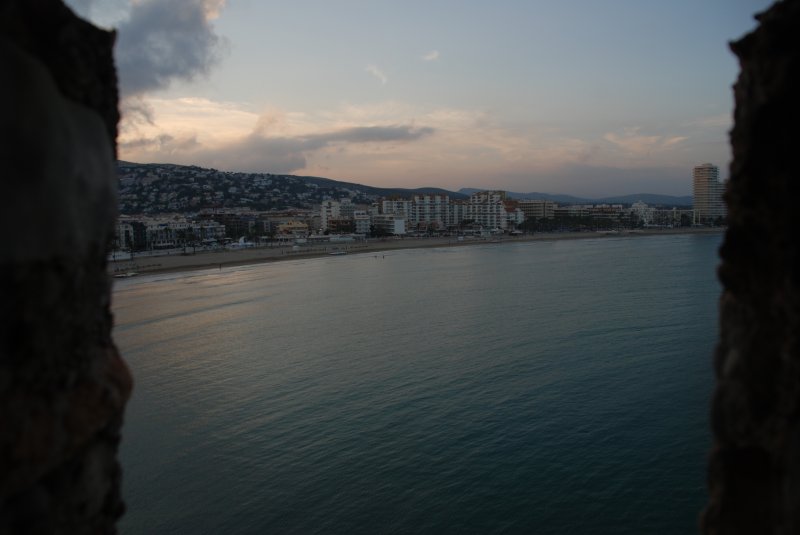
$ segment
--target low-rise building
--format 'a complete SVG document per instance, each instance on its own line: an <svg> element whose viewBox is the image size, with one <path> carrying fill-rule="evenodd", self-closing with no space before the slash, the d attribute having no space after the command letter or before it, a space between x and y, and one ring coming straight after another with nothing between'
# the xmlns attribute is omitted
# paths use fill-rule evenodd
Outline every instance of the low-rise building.
<svg viewBox="0 0 800 535"><path fill-rule="evenodd" d="M190 220L183 216L173 215L163 215L161 216L121 216L115 228L115 246L119 249L127 249L133 251L174 248L197 243L217 241L223 240L225 236L225 226L213 220Z"/></svg>
<svg viewBox="0 0 800 535"><path fill-rule="evenodd" d="M294 220L290 220L277 225L277 233L283 236L304 237L309 234L309 228L308 224Z"/></svg>
<svg viewBox="0 0 800 535"><path fill-rule="evenodd" d="M405 218L392 214L378 214L377 216L373 216L372 223L376 230L378 232L386 234L400 236L406 234Z"/></svg>

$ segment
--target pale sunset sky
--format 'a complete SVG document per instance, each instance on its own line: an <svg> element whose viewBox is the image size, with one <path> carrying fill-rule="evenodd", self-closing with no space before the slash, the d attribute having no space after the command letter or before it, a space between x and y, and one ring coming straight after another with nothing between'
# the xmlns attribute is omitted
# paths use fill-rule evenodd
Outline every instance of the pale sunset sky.
<svg viewBox="0 0 800 535"><path fill-rule="evenodd" d="M753 15L772 4L765 0L296 0L281 2L261 0L68 0L75 12L102 26L119 30L116 52L123 101L119 145L121 160L189 164L226 170L319 176L377 186L409 187L436 186L452 190L469 187L570 194L593 197L638 193L691 194L691 167L706 162L715 163L726 178L730 154L727 133L732 124L732 89L739 66L726 44L756 27Z"/></svg>

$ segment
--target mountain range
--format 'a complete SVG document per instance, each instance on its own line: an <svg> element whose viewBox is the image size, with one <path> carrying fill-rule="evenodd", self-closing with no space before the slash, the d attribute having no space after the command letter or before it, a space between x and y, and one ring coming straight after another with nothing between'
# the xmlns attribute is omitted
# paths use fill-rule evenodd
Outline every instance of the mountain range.
<svg viewBox="0 0 800 535"><path fill-rule="evenodd" d="M561 204L632 204L641 201L649 205L654 205L674 207L690 207L693 203L693 196L673 196L660 194L644 193L598 198L585 198L562 194L553 194L537 192L521 193L507 191L507 197L518 200L531 199L549 200ZM484 190L474 188L461 188L458 192L467 195Z"/></svg>

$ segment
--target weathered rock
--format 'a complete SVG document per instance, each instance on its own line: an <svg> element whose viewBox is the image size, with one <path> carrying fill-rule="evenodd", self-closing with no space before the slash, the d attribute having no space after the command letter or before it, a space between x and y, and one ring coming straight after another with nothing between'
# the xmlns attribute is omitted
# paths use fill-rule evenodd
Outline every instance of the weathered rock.
<svg viewBox="0 0 800 535"><path fill-rule="evenodd" d="M4 80L0 87L0 161L3 165L2 186L9 201L0 213L0 460L0 532L61 533L111 533L124 508L120 495L120 473L116 455L123 410L131 389L131 378L111 339L110 281L106 272L106 254L116 215L114 162L116 126L118 120L116 78L112 59L113 33L104 32L79 19L57 0L8 0L0 4L0 56Z"/></svg>
<svg viewBox="0 0 800 535"><path fill-rule="evenodd" d="M710 500L703 516L703 531L708 534L800 534L800 298L800 230L796 130L800 121L800 1L783 1L758 17L760 24L756 30L731 46L741 62L741 73L734 89L736 103L735 125L731 135L734 156L727 198L729 209L729 227L721 251L719 275L724 290L720 301L721 337L714 359L718 381L712 409L714 444L709 463Z"/></svg>

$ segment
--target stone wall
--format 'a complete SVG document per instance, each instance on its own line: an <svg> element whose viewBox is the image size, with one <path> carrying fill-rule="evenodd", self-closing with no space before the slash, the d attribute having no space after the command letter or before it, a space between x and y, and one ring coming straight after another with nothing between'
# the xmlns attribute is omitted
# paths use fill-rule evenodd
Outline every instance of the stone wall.
<svg viewBox="0 0 800 535"><path fill-rule="evenodd" d="M729 227L721 251L720 279L724 290L720 304L722 335L715 354L715 368L718 380L712 408L714 443L709 465L710 500L703 516L703 531L708 534L800 534L800 308L800 222L798 146L797 130L800 118L800 1L781 1L759 17L759 28L731 46L740 61L741 72L735 87L735 126L731 135L734 156L727 196L729 207Z"/></svg>
<svg viewBox="0 0 800 535"><path fill-rule="evenodd" d="M115 140L118 120L116 78L112 57L114 34L102 31L73 16L58 0L4 0L0 2L0 60L3 72L0 87L0 157L2 189L6 201L0 213L0 428L0 533L110 533L124 510L120 494L120 471L116 456L123 410L131 389L131 378L111 339L110 281L106 271L106 252L116 215Z"/></svg>

